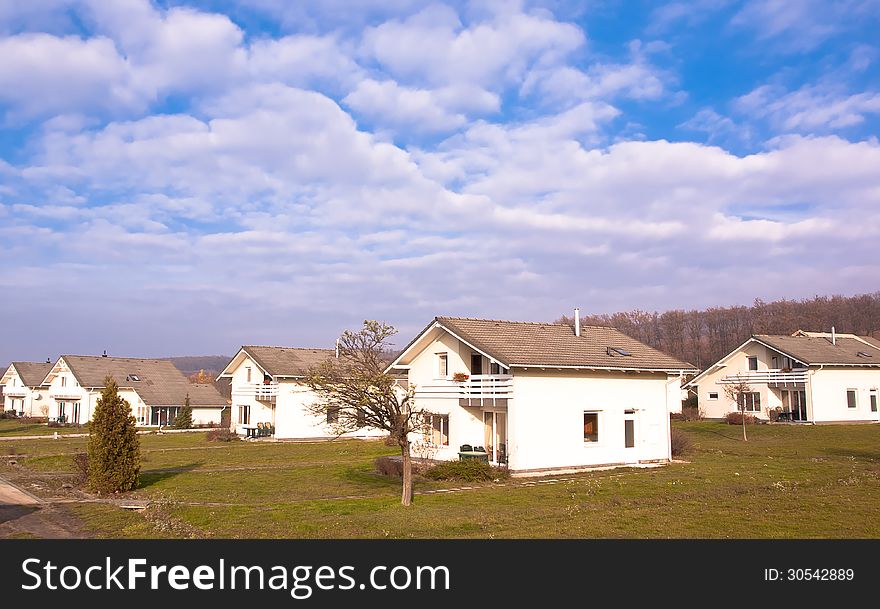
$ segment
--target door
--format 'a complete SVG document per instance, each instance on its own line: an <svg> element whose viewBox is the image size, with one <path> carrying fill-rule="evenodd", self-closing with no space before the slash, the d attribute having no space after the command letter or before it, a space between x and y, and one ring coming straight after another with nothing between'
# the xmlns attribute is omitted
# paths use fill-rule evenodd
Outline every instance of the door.
<svg viewBox="0 0 880 609"><path fill-rule="evenodd" d="M791 401L792 419L796 421L807 421L806 399L806 395L805 391L790 391Z"/></svg>
<svg viewBox="0 0 880 609"><path fill-rule="evenodd" d="M471 375L482 375L482 355L476 353L472 353L471 358Z"/></svg>
<svg viewBox="0 0 880 609"><path fill-rule="evenodd" d="M638 462L638 450L637 446L638 442L637 414L634 409L629 409L624 411L624 435L623 439L625 452L625 462L630 463Z"/></svg>
<svg viewBox="0 0 880 609"><path fill-rule="evenodd" d="M496 412L486 411L483 416L484 420L484 431L485 447L491 461L497 463L507 463L507 441L506 418L506 412Z"/></svg>

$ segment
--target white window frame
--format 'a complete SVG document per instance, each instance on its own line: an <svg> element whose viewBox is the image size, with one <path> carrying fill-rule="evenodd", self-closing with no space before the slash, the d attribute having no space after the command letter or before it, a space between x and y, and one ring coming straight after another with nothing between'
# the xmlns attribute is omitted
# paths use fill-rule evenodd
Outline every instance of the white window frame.
<svg viewBox="0 0 880 609"><path fill-rule="evenodd" d="M450 416L448 413L425 413L424 420L423 436L425 444L438 448L446 447L450 446L450 432L449 434ZM442 441L440 444L435 443L433 438L435 417L440 420L440 435L442 439L445 432L446 441L445 445Z"/></svg>
<svg viewBox="0 0 880 609"><path fill-rule="evenodd" d="M444 379L448 378L449 374L449 359L448 352L436 352L437 360L437 378Z"/></svg>
<svg viewBox="0 0 880 609"><path fill-rule="evenodd" d="M719 399L719 392L715 391L713 392L708 392L707 400L716 401Z"/></svg>
<svg viewBox="0 0 880 609"><path fill-rule="evenodd" d="M239 404L238 407L238 425L250 425L250 412L251 408L250 405L243 405Z"/></svg>
<svg viewBox="0 0 880 609"><path fill-rule="evenodd" d="M739 395L743 399L744 405L741 409L738 402L736 406L738 411L748 413L758 413L762 411L761 396L760 392L754 391L745 393ZM758 405L756 409L754 395L758 395ZM749 400L746 399L748 396Z"/></svg>
<svg viewBox="0 0 880 609"><path fill-rule="evenodd" d="M878 396L878 390L872 388L869 392L869 402L870 412L878 412L878 409L880 409L880 396Z"/></svg>
<svg viewBox="0 0 880 609"><path fill-rule="evenodd" d="M583 410L582 415L582 421L585 416L589 414L596 415L596 432L595 430L596 440L587 440L584 436L583 441L584 446L596 446L601 445L603 434L601 433L602 425L602 411L598 410Z"/></svg>
<svg viewBox="0 0 880 609"><path fill-rule="evenodd" d="M747 367L748 371L757 371L759 368L758 356L747 356ZM752 360L754 360L755 364L755 368L752 368L751 365Z"/></svg>
<svg viewBox="0 0 880 609"><path fill-rule="evenodd" d="M251 384L252 380L252 367L248 366L246 368L246 382Z"/></svg>
<svg viewBox="0 0 880 609"><path fill-rule="evenodd" d="M854 388L846 388L846 398L847 408L851 410L858 409L858 390ZM849 404L849 395L851 391L853 395L853 404L851 407Z"/></svg>

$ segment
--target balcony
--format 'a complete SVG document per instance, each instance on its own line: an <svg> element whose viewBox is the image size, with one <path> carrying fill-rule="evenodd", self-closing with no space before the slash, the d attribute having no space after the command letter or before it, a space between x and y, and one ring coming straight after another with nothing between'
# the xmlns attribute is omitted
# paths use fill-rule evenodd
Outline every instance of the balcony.
<svg viewBox="0 0 880 609"><path fill-rule="evenodd" d="M242 385L235 390L236 395L251 397L259 401L266 402L275 402L278 394L278 382L273 382L267 384L263 383L257 384L246 384Z"/></svg>
<svg viewBox="0 0 880 609"><path fill-rule="evenodd" d="M50 391L49 396L54 399L59 400L81 400L83 397L83 391L79 388L66 388L62 387Z"/></svg>
<svg viewBox="0 0 880 609"><path fill-rule="evenodd" d="M439 380L429 384L416 385L415 397L425 399L458 399L461 406L484 406L489 405L506 406L508 399L512 397L513 389L512 375L472 375L465 381Z"/></svg>
<svg viewBox="0 0 880 609"><path fill-rule="evenodd" d="M3 389L3 395L11 397L26 397L28 392L28 388L18 386L14 387L4 386Z"/></svg>
<svg viewBox="0 0 880 609"><path fill-rule="evenodd" d="M796 368L794 369L772 369L752 371L744 371L722 377L719 384L736 384L741 383L750 384L765 384L775 386L802 385L806 382L808 374L806 368Z"/></svg>

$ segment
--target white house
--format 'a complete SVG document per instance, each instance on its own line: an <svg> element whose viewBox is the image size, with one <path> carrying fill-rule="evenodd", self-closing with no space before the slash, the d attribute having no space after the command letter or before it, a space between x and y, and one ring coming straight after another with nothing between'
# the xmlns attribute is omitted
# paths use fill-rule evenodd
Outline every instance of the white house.
<svg viewBox="0 0 880 609"><path fill-rule="evenodd" d="M334 415L331 411L320 417L309 413L306 407L316 401L317 397L302 381L310 367L337 356L335 350L268 346L243 346L219 375L217 379L228 379L231 384L232 413L231 426L235 432L244 435L260 423L271 425L276 439L302 439L335 437L331 427ZM348 437L372 437L384 435L381 431L365 427L356 432L348 433Z"/></svg>
<svg viewBox="0 0 880 609"><path fill-rule="evenodd" d="M42 385L46 375L53 365L48 362L12 362L5 372L0 380L0 385L3 385L4 410L15 411L21 416L32 416L37 417L46 416L43 412L43 406L48 407L48 395L47 388Z"/></svg>
<svg viewBox="0 0 880 609"><path fill-rule="evenodd" d="M850 334L797 331L792 335L754 335L730 353L690 381L685 387L697 393L699 407L706 418L721 418L741 408L725 394L724 387L743 383L752 389L741 398L746 412L762 419L769 419L771 410L784 413L783 419L805 422L875 422L880 420L878 409L878 390L880 386L880 343L877 339Z"/></svg>
<svg viewBox="0 0 880 609"><path fill-rule="evenodd" d="M696 372L696 368L633 339L610 327L581 326L576 316L575 328L568 325L463 318L437 317L408 344L388 369L407 371L417 407L429 412L424 440L433 459L457 459L464 445L483 448L493 463L506 463L513 474L668 461L671 457L669 411L680 411L682 375Z"/></svg>
<svg viewBox="0 0 880 609"><path fill-rule="evenodd" d="M49 420L80 424L88 422L91 418L108 376L113 378L119 386L119 395L130 403L133 412L139 426L162 426L170 424L188 398L192 408L194 424L219 424L222 410L228 406L226 401L211 384L193 384L169 361L165 360L100 356L86 356L64 355L57 360L46 375L43 383L47 388L49 408L48 413Z"/></svg>

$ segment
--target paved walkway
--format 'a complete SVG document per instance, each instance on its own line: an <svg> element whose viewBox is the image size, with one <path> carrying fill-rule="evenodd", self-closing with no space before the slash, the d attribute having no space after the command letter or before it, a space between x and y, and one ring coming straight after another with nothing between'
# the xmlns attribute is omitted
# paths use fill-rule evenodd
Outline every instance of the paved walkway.
<svg viewBox="0 0 880 609"><path fill-rule="evenodd" d="M25 440L53 439L76 438L88 437L89 433L59 433L55 434L29 435L18 435L0 436L0 441ZM151 434L189 433L196 432L205 432L213 430L217 428L196 428L194 429L164 429L160 432L158 430L140 430L135 433L142 435Z"/></svg>

